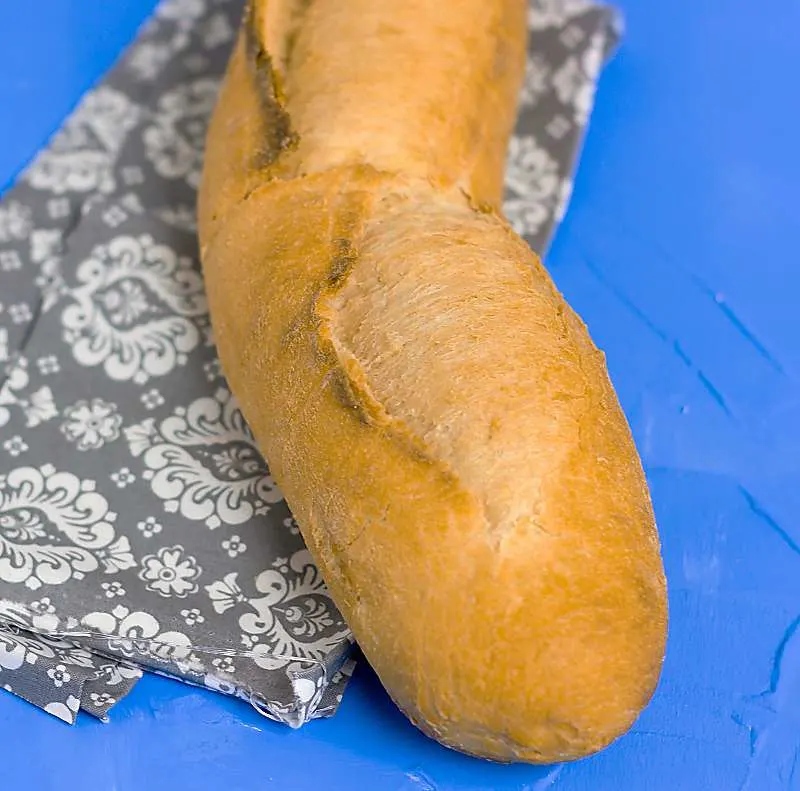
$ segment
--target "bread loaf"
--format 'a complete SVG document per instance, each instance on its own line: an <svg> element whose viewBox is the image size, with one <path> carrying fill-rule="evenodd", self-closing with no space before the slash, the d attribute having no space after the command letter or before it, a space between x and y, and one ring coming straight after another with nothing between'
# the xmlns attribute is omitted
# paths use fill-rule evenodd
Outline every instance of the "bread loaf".
<svg viewBox="0 0 800 791"><path fill-rule="evenodd" d="M501 761L549 762L578 758L601 748L628 729L651 695L660 672L666 633L665 585L653 515L641 465L601 355L530 249L501 216L503 164L524 66L526 3L517 0L254 0L246 15L209 131L199 210L202 258L215 333L225 373L340 609L392 699L421 730L457 750Z"/></svg>

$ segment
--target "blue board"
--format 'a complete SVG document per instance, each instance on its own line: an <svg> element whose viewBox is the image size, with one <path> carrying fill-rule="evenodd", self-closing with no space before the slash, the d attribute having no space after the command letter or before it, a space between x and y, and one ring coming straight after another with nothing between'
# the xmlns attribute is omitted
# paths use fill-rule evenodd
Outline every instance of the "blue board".
<svg viewBox="0 0 800 791"><path fill-rule="evenodd" d="M571 208L547 262L556 280L608 356L609 365L647 468L663 539L671 602L671 634L662 682L652 703L631 733L600 755L572 765L544 768L495 766L449 752L417 733L392 706L368 668L361 666L337 716L294 732L265 720L241 702L149 676L115 710L108 726L84 716L73 729L8 694L0 694L0 778L4 787L61 791L76 788L161 791L166 789L436 791L691 791L800 789L800 264L800 156L798 152L800 49L800 4L791 0L671 0L622 0L628 30L624 45L604 76ZM0 7L0 185L7 185L56 128L83 92L109 67L156 1L37 0Z"/></svg>

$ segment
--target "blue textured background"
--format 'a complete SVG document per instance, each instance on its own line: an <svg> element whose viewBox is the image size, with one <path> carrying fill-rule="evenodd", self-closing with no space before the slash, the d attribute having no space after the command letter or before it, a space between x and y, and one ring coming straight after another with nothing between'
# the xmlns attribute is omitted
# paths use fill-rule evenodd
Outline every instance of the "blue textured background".
<svg viewBox="0 0 800 791"><path fill-rule="evenodd" d="M103 725L85 717L72 729L7 694L0 695L0 777L6 787L68 790L78 785L98 790L225 789L471 791L688 791L800 789L800 321L798 99L800 4L792 0L621 0L629 28L623 47L604 75L572 205L547 264L606 354L648 472L662 535L671 599L671 635L662 684L635 730L601 755L577 764L545 769L493 766L448 752L418 734L394 709L367 668L361 667L337 717L294 732L262 719L242 703L150 676L113 713L113 725ZM60 124L79 97L108 68L154 5L155 0L39 0L0 7L0 186L6 185Z"/></svg>

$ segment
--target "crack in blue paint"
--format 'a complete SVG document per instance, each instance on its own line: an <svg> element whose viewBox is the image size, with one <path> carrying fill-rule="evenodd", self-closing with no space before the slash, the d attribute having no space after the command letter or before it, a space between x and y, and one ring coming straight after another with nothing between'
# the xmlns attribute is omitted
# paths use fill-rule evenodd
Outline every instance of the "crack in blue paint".
<svg viewBox="0 0 800 791"><path fill-rule="evenodd" d="M787 530L782 527L776 520L771 517L763 507L745 487L739 485L739 490L745 499L750 509L759 519L770 527L792 551L800 555L800 545Z"/></svg>
<svg viewBox="0 0 800 791"><path fill-rule="evenodd" d="M628 221L619 221L625 216L615 209L617 224L623 227L627 236L636 240L658 256L659 260L679 272L691 282L697 290L711 301L734 328L777 373L788 376L786 369L767 347L729 305L724 295L717 291L696 272L683 264L676 255L667 250L653 238L642 236L635 223Z"/></svg>
<svg viewBox="0 0 800 791"><path fill-rule="evenodd" d="M732 412L721 393L701 370L696 369L696 376L712 398L728 416L732 418L733 416Z"/></svg>
<svg viewBox="0 0 800 791"><path fill-rule="evenodd" d="M773 658L769 689L754 697L744 699L744 712L734 712L732 720L750 731L750 760L746 774L740 787L740 791L762 791L770 778L785 776L787 784L794 775L800 749L800 617L796 617L788 626L778 644Z"/></svg>
<svg viewBox="0 0 800 791"><path fill-rule="evenodd" d="M722 295L716 294L699 279L695 275L695 278L702 290L709 294L723 314L737 330L752 346L764 360L766 360L770 366L780 374L786 375L786 372L780 363L769 351L766 347L735 313L726 302Z"/></svg>
<svg viewBox="0 0 800 791"><path fill-rule="evenodd" d="M678 340L673 338L665 331L652 321L642 309L618 286L608 279L601 269L593 264L586 255L581 253L581 259L586 267L603 287L611 293L641 322L657 337L666 344L672 347L677 356L694 375L715 403L730 419L735 420L735 415L720 390L713 384L709 378L691 359L681 346Z"/></svg>

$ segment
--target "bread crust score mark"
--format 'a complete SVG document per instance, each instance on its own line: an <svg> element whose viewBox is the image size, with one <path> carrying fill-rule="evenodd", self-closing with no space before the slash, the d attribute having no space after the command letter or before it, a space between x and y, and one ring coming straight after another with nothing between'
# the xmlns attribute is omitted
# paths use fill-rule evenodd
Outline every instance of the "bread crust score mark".
<svg viewBox="0 0 800 791"><path fill-rule="evenodd" d="M201 251L215 333L227 377L339 607L392 698L418 727L451 748L496 760L540 763L581 757L606 745L629 728L658 682L666 631L666 591L653 515L641 465L602 357L538 260L499 214L505 149L512 126L525 52L525 0L410 0L396 7L374 0L275 0L250 4L210 127L199 207Z"/></svg>

